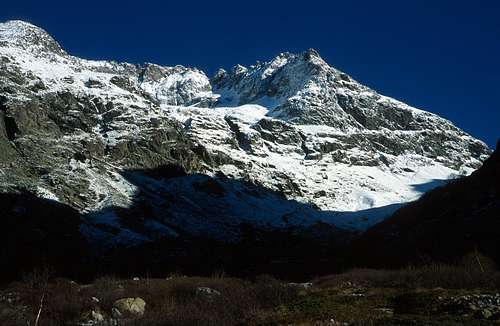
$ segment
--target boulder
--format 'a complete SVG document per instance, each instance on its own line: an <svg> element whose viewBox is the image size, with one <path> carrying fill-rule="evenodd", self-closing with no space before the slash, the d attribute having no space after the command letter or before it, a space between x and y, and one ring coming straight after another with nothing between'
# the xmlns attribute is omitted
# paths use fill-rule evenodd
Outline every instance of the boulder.
<svg viewBox="0 0 500 326"><path fill-rule="evenodd" d="M138 317L142 316L145 312L146 302L142 298L136 297L138 298L123 298L118 300L114 302L112 310L112 314L114 318L129 318Z"/></svg>

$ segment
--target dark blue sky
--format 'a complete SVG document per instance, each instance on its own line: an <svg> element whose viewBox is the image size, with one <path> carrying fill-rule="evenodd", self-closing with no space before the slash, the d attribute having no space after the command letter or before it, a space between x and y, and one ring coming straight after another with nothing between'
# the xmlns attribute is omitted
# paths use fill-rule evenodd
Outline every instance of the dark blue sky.
<svg viewBox="0 0 500 326"><path fill-rule="evenodd" d="M299 1L171 1L94 1L3 1L0 12L0 20L24 19L42 27L55 37L69 53L91 59L111 59L136 63L151 62L167 65L179 64L199 67L211 75L220 67L229 68L238 63L249 65L257 60L266 61L283 51L298 52L311 47L316 49L329 64L349 74L359 81L384 94L445 117L494 148L500 132L500 1L424 1Z"/></svg>

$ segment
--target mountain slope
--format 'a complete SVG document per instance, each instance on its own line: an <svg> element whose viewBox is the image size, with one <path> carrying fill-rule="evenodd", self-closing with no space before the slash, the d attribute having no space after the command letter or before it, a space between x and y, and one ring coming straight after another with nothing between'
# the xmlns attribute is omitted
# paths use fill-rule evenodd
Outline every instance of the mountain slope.
<svg viewBox="0 0 500 326"><path fill-rule="evenodd" d="M274 191L284 198L282 211L272 216L274 226L283 227L277 220L289 219L287 227L312 225L318 222L333 223L340 227L362 230L382 220L400 205L417 198L431 187L478 168L491 152L486 145L463 132L449 121L378 94L330 66L313 49L300 54L283 53L268 63L259 63L249 68L237 66L229 72L219 71L211 80L199 69L85 60L67 54L53 38L40 28L21 21L10 21L0 25L0 186L3 193L30 192L72 207L82 213L88 234L97 234L110 243L145 241L173 234L171 228L187 233L203 230L209 235L220 236L219 223L214 219L197 218L211 214L208 206L185 213L203 225L197 226L167 214L155 216L157 221L169 227L156 234L147 226L137 235L138 228L119 221L118 211L143 203L143 210L162 211L158 203L168 202L166 194L159 202L156 192L143 189L165 189L161 193L174 192L165 180L173 177L189 179L178 183L191 190L191 177L183 175L196 173L214 177L220 176L256 186L262 198ZM224 219L234 228L240 223L266 221L267 207L259 204L255 214L244 214L237 209L226 211ZM161 180L149 180L139 186L130 180L128 171L164 169L168 167ZM286 218L297 210L298 203L323 210L297 218ZM220 197L220 206L231 207L230 197Z"/></svg>
<svg viewBox="0 0 500 326"><path fill-rule="evenodd" d="M468 177L454 181L445 186L437 188L424 195L421 199L398 210L393 216L369 230L357 241L355 253L364 258L367 263L380 266L395 265L403 265L409 263L422 263L428 260L437 260L452 261L460 258L470 251L477 250L500 262L500 140L496 150L481 168Z"/></svg>

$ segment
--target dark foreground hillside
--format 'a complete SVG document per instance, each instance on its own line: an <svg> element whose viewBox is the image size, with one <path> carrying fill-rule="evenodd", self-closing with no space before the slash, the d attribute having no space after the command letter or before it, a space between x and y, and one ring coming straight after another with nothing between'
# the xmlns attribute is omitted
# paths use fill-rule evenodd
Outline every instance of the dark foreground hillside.
<svg viewBox="0 0 500 326"><path fill-rule="evenodd" d="M47 270L40 270L25 276L24 281L13 283L0 289L0 326L63 326L74 325L187 326L198 325L215 326L246 325L250 326L295 325L332 325L337 326L374 325L410 325L414 326L445 325L449 326L470 325L477 326L500 325L500 276L488 259L477 256L483 262L481 269L475 259L465 259L462 264L453 266L437 264L414 269L392 270L374 270L360 269L316 279L309 283L291 283L279 281L269 276L262 276L249 279L226 278L223 274L205 278L176 275L161 278L125 279L110 277L99 278L90 284L81 284L65 279L51 279Z"/></svg>

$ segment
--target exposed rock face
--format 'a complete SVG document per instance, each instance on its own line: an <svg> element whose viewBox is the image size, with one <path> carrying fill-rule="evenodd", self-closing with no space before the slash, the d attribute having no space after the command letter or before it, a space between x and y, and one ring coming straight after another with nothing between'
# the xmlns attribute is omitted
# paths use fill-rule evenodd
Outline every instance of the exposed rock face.
<svg viewBox="0 0 500 326"><path fill-rule="evenodd" d="M477 169L490 152L484 143L473 138L442 118L380 95L326 64L313 49L300 54L281 54L270 62L248 67L236 66L231 72L219 71L210 81L201 70L181 66L169 67L86 60L69 55L43 30L26 22L12 21L0 25L0 183L2 192L31 191L41 197L61 202L78 210L84 217L82 231L94 239L104 236L143 240L191 230L214 232L214 214L203 207L188 205L189 193L171 207L192 208L189 223L181 223L181 215L155 214L156 222L171 230L152 235L155 226L149 225L140 237L120 220L116 212L141 202L142 223L150 217L147 211L164 212L158 204L177 191L154 178L125 177L124 170L162 170L161 177L183 177L184 173L200 173L248 182L302 203L325 210L357 213L307 214L298 219L299 204L282 204L268 216L278 216L298 224L312 224L320 220L346 227L363 229L383 219L391 210L358 212L416 199L429 185L422 185L434 179L445 180ZM217 191L213 184L197 186L198 178L175 181L183 187L179 193L189 189ZM241 200L251 207L254 199L266 193L242 185ZM223 219L227 229L238 227L242 212L231 211ZM261 197L258 206L262 210L244 220L259 219L269 211ZM235 188L223 182L225 193L218 195L221 200L234 201L227 191ZM253 192L254 197L245 197L246 192ZM199 216L212 216L208 219L195 219Z"/></svg>

